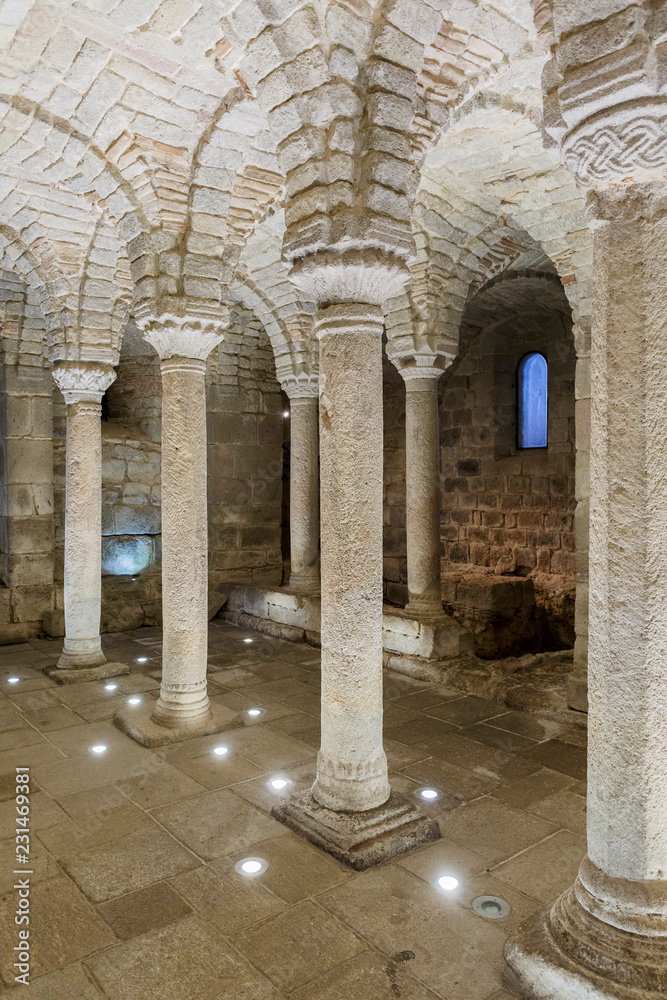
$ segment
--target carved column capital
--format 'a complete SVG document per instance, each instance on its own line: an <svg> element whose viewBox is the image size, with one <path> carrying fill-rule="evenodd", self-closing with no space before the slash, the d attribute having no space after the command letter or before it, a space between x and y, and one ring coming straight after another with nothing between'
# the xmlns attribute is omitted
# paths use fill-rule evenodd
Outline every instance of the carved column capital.
<svg viewBox="0 0 667 1000"><path fill-rule="evenodd" d="M223 340L224 328L229 320L229 310L221 305L213 314L188 312L186 307L180 300L172 303L173 310L151 310L147 302L135 311L135 320L145 340L154 347L162 361L174 356L187 357L205 361L213 349Z"/></svg>
<svg viewBox="0 0 667 1000"><path fill-rule="evenodd" d="M431 379L437 380L452 363L454 359L453 355L444 354L427 351L415 351L414 353L404 356L390 356L390 359L405 381L407 390L416 380Z"/></svg>
<svg viewBox="0 0 667 1000"><path fill-rule="evenodd" d="M300 398L317 398L319 390L319 378L317 374L300 373L297 375L292 375L281 381L281 387L288 397L292 400Z"/></svg>
<svg viewBox="0 0 667 1000"><path fill-rule="evenodd" d="M388 299L397 295L409 277L409 271L404 259L398 256L373 249L347 251L342 253L326 250L295 260L290 273L290 280L310 298L322 306L341 303L363 303L380 306Z"/></svg>
<svg viewBox="0 0 667 1000"><path fill-rule="evenodd" d="M75 361L60 361L55 364L52 371L54 381L62 393L67 404L84 402L100 404L103 394L116 378L116 373L113 366L99 362Z"/></svg>

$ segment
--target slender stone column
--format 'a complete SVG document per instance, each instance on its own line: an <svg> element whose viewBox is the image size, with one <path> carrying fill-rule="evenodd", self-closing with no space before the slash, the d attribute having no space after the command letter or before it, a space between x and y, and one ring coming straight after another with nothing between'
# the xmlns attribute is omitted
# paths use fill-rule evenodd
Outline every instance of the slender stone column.
<svg viewBox="0 0 667 1000"><path fill-rule="evenodd" d="M382 740L382 554L383 450L382 379L383 286L396 284L399 265L391 261L367 268L379 285L368 302L335 302L346 294L345 267L331 266L332 290L316 315L314 328L320 343L320 491L322 552L321 588L322 682L322 733L316 780L311 790L272 810L274 816L353 867L360 869L440 835L436 824L423 818L416 805L391 790ZM353 257L357 268L349 285L358 292L363 272ZM321 275L314 285L325 297L327 282Z"/></svg>
<svg viewBox="0 0 667 1000"><path fill-rule="evenodd" d="M663 268L667 255L667 183L620 185L588 195L594 222L594 288L592 366L589 705L588 855L583 861L575 884L538 923L529 924L508 947L507 956L517 984L525 996L547 1000L657 998L667 995L667 619L667 438L663 430L667 405L667 291Z"/></svg>
<svg viewBox="0 0 667 1000"><path fill-rule="evenodd" d="M159 697L151 712L150 705L137 710L125 708L115 718L117 725L144 745L155 746L193 736L220 731L236 719L235 713L210 702L207 692L208 578L206 423L206 357L223 336L214 332L188 336L188 329L165 330L155 322L145 335L161 355L162 399L162 582L163 626L162 680Z"/></svg>
<svg viewBox="0 0 667 1000"><path fill-rule="evenodd" d="M108 663L102 651L100 635L101 603L101 493L102 486L101 398L116 376L112 366L94 362L62 362L53 367L53 377L67 404L64 578L65 637L63 651L53 676L59 681L80 681L128 672L129 668L122 664Z"/></svg>
<svg viewBox="0 0 667 1000"><path fill-rule="evenodd" d="M318 381L316 376L298 376L283 382L282 387L289 397L291 404L290 429L290 544L291 562L289 588L301 592L317 592L320 586L319 528L318 435Z"/></svg>
<svg viewBox="0 0 667 1000"><path fill-rule="evenodd" d="M438 381L443 369L433 367L425 368L409 366L400 368L406 387L406 533L409 600L405 610L417 616L442 615L441 578L440 500L440 457L438 405Z"/></svg>

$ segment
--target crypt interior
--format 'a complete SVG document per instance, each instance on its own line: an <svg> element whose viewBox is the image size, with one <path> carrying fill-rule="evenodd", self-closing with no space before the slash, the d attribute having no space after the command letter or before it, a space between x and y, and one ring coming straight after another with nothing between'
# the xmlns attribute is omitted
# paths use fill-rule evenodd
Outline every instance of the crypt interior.
<svg viewBox="0 0 667 1000"><path fill-rule="evenodd" d="M667 996L667 443L667 1L635 0L3 0L0 24L0 997L60 1000L657 1000Z"/></svg>

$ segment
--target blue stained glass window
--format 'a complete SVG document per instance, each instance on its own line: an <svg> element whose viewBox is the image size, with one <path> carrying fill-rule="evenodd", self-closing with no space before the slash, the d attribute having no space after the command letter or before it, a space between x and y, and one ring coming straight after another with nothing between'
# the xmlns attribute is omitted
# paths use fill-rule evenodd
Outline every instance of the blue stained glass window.
<svg viewBox="0 0 667 1000"><path fill-rule="evenodd" d="M541 448L547 446L548 367L545 357L539 353L532 353L525 356L519 363L517 371L518 395L518 432L517 436L519 448Z"/></svg>

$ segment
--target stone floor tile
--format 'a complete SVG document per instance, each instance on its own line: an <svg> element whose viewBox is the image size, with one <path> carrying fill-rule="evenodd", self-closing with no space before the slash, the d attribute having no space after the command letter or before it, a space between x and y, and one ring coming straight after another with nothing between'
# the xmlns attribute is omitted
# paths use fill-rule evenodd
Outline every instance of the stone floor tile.
<svg viewBox="0 0 667 1000"><path fill-rule="evenodd" d="M196 858L164 830L154 826L107 842L98 846L62 857L59 863L93 902L101 902L150 885L155 882L172 877L179 872L197 866L198 862Z"/></svg>
<svg viewBox="0 0 667 1000"><path fill-rule="evenodd" d="M109 1000L274 1000L276 995L269 982L245 961L211 928L198 917L193 916L135 938L92 958L86 963Z"/></svg>
<svg viewBox="0 0 667 1000"><path fill-rule="evenodd" d="M237 667L209 673L208 679L223 686L228 689L242 688L248 685L257 684L258 678L254 673L242 667Z"/></svg>
<svg viewBox="0 0 667 1000"><path fill-rule="evenodd" d="M395 863L404 869L411 872L431 885L440 877L448 874L466 881L486 870L487 864L483 858L467 848L444 837L429 845L396 858Z"/></svg>
<svg viewBox="0 0 667 1000"><path fill-rule="evenodd" d="M16 750L26 746L33 746L48 742L40 733L26 725L13 729L6 729L0 732L0 752L7 750Z"/></svg>
<svg viewBox="0 0 667 1000"><path fill-rule="evenodd" d="M267 889L261 878L249 878L236 872L232 860L225 858L178 875L170 881L180 895L207 921L229 936L285 910L288 905Z"/></svg>
<svg viewBox="0 0 667 1000"><path fill-rule="evenodd" d="M55 860L47 854L36 838L32 838L30 854L31 884L54 878L63 874L61 869ZM15 834L9 839L0 841L0 892L11 890L16 880L13 871L16 867L15 861L16 851Z"/></svg>
<svg viewBox="0 0 667 1000"><path fill-rule="evenodd" d="M161 882L101 904L97 908L98 912L113 931L117 938L126 940L173 923L191 914L193 910L167 882Z"/></svg>
<svg viewBox="0 0 667 1000"><path fill-rule="evenodd" d="M204 793L170 805L153 809L152 814L183 843L204 860L214 860L224 855L249 848L260 841L287 833L286 828L250 805L231 791L225 789Z"/></svg>
<svg viewBox="0 0 667 1000"><path fill-rule="evenodd" d="M295 903L324 891L344 881L352 875L351 870L324 852L314 847L304 840L289 832L288 834L263 841L253 845L253 853L267 861L269 868L257 878L277 896L290 904ZM229 859L232 864L239 860L244 855L240 854Z"/></svg>
<svg viewBox="0 0 667 1000"><path fill-rule="evenodd" d="M506 730L539 742L548 740L567 731L567 726L552 720L517 711L511 711L493 718L487 725Z"/></svg>
<svg viewBox="0 0 667 1000"><path fill-rule="evenodd" d="M567 789L552 796L546 797L528 806L527 811L539 817L571 831L575 834L582 837L586 837L586 803L583 797Z"/></svg>
<svg viewBox="0 0 667 1000"><path fill-rule="evenodd" d="M89 754L81 757L61 759L56 763L48 763L34 768L33 776L40 786L56 798L75 791L91 788L154 770L159 767L160 761L148 750L133 743L124 749L112 750L100 756ZM60 754L54 747L52 752Z"/></svg>
<svg viewBox="0 0 667 1000"><path fill-rule="evenodd" d="M385 753L387 757L388 765L391 770L396 770L424 759L430 755L427 752L414 746L401 743L387 738L386 733L383 742Z"/></svg>
<svg viewBox="0 0 667 1000"><path fill-rule="evenodd" d="M435 758L429 758L425 760L400 768L402 774L423 785L430 784L444 792L463 802L472 800L493 790L497 787L498 782L493 778L467 771L457 766Z"/></svg>
<svg viewBox="0 0 667 1000"><path fill-rule="evenodd" d="M410 973L427 986L449 1000L476 1000L500 988L504 962L502 951L505 934L497 922L484 921L485 933L480 930L480 918L470 909L461 906L415 876L391 863L369 871L318 897L318 902L387 956L411 950L415 957L410 962Z"/></svg>
<svg viewBox="0 0 667 1000"><path fill-rule="evenodd" d="M110 796L107 807L83 813L72 819L66 816L64 821L48 827L37 834L38 839L55 858L70 857L75 851L85 851L114 839L154 825L152 819L143 811L128 800L117 802ZM112 785L112 790L120 797L119 793Z"/></svg>
<svg viewBox="0 0 667 1000"><path fill-rule="evenodd" d="M280 989L288 992L296 989L365 950L367 945L327 912L312 902L307 901L291 907L285 912L241 933L234 938L235 946Z"/></svg>
<svg viewBox="0 0 667 1000"><path fill-rule="evenodd" d="M314 755L312 749L293 737L270 729L262 725L229 731L225 736L225 743L236 749L245 758L262 769L286 769L302 763Z"/></svg>
<svg viewBox="0 0 667 1000"><path fill-rule="evenodd" d="M48 708L60 704L55 683L50 682L49 686L42 689L32 690L21 690L18 688L7 693L8 698L21 712L28 712Z"/></svg>
<svg viewBox="0 0 667 1000"><path fill-rule="evenodd" d="M89 903L70 880L61 876L31 883L30 909L31 973L36 977L70 964L114 942L114 937ZM0 897L0 967L5 984L13 983L15 972L12 965L14 958L13 948L16 943L16 926L14 922L14 912L16 908L16 893L11 889Z"/></svg>
<svg viewBox="0 0 667 1000"><path fill-rule="evenodd" d="M314 725L315 720L314 716L303 711L297 711L292 714L273 720L268 724L268 728L286 733L295 735L297 738L301 738L300 734L305 731L312 730Z"/></svg>
<svg viewBox="0 0 667 1000"><path fill-rule="evenodd" d="M587 737L588 735L586 726L574 726L560 733L558 738L565 743L570 743L585 748L587 747Z"/></svg>
<svg viewBox="0 0 667 1000"><path fill-rule="evenodd" d="M538 762L544 766L568 775L579 780L586 778L586 750L577 746L554 739L526 750L522 755L527 759Z"/></svg>
<svg viewBox="0 0 667 1000"><path fill-rule="evenodd" d="M462 728L472 725L483 720L503 714L506 710L501 704L474 696L468 696L433 707L427 710L427 714L434 717L451 723Z"/></svg>
<svg viewBox="0 0 667 1000"><path fill-rule="evenodd" d="M272 658L261 662L248 664L247 669L251 670L255 675L263 680L270 681L293 677L301 677L303 672L302 668L293 662L287 662Z"/></svg>
<svg viewBox="0 0 667 1000"><path fill-rule="evenodd" d="M100 700L109 700L114 696L104 688L104 683L120 683L121 677L99 681L91 681L83 683L59 685L55 690L59 702L75 710L80 705L88 704L93 701Z"/></svg>
<svg viewBox="0 0 667 1000"><path fill-rule="evenodd" d="M100 1000L102 995L82 966L77 963L65 967L61 969L30 980L29 986L20 986L20 993L15 989L0 993L3 998L16 998L20 996L21 1000Z"/></svg>
<svg viewBox="0 0 667 1000"><path fill-rule="evenodd" d="M428 740L438 740L452 731L456 731L455 726L448 722L422 715L421 717L402 725L385 729L386 738L405 744L412 745L424 742Z"/></svg>
<svg viewBox="0 0 667 1000"><path fill-rule="evenodd" d="M160 762L158 767L147 773L142 773L126 780L122 780L117 783L119 789L143 809L149 809L197 794L204 790L202 785L197 782L166 762Z"/></svg>
<svg viewBox="0 0 667 1000"><path fill-rule="evenodd" d="M545 838L556 831L557 826L534 817L525 812L513 809L491 797L486 797L448 814L441 822L441 829L444 836L468 848L483 857L489 865L495 865Z"/></svg>
<svg viewBox="0 0 667 1000"><path fill-rule="evenodd" d="M441 705L448 701L460 700L462 696L461 692L452 688L447 688L442 685L434 685L419 691L404 694L397 698L394 703L410 709L419 710L428 710L433 707Z"/></svg>
<svg viewBox="0 0 667 1000"><path fill-rule="evenodd" d="M84 724L82 719L63 704L52 705L52 706L25 713L25 721L42 732L49 732L66 728L80 726Z"/></svg>
<svg viewBox="0 0 667 1000"><path fill-rule="evenodd" d="M398 952L391 960L375 952L367 951L339 966L302 989L293 994L293 1000L395 1000L396 996L404 1000L437 1000L437 995L418 982L410 975L413 953L409 951Z"/></svg>
<svg viewBox="0 0 667 1000"><path fill-rule="evenodd" d="M136 742L109 722L85 723L79 718L80 725L73 728L65 728L49 733L49 740L70 758L74 758L88 755L90 746L97 745L105 745L111 750L127 749L137 747Z"/></svg>
<svg viewBox="0 0 667 1000"><path fill-rule="evenodd" d="M421 712L400 706L393 702L389 702L385 701L383 708L383 729L386 731L405 726L418 720L424 721L425 717Z"/></svg>
<svg viewBox="0 0 667 1000"><path fill-rule="evenodd" d="M306 769L304 776L299 776L299 769L286 770L281 768L271 772L265 772L258 777L251 780L241 782L233 786L234 794L255 806L265 813L269 814L274 806L287 799L296 792L311 787L315 779L315 765L310 769ZM270 786L270 781L275 778L286 778L291 782L285 789L275 789Z"/></svg>
<svg viewBox="0 0 667 1000"><path fill-rule="evenodd" d="M32 777L36 776L42 765L48 765L54 762L63 762L63 754L50 742L46 741L21 747L17 749L10 749L0 752L0 773L9 772L14 775L16 767L22 767L27 766L34 769Z"/></svg>
<svg viewBox="0 0 667 1000"><path fill-rule="evenodd" d="M498 728L483 723L479 723L460 731L461 736L502 751L511 755L530 748L535 745L535 741L510 731Z"/></svg>
<svg viewBox="0 0 667 1000"><path fill-rule="evenodd" d="M515 808L530 810L531 806L571 786L573 779L558 772L543 768L533 774L499 787L492 792L493 797Z"/></svg>
<svg viewBox="0 0 667 1000"><path fill-rule="evenodd" d="M108 696L88 702L78 704L72 708L85 722L96 722L100 721L111 720L116 713L125 703L126 695Z"/></svg>
<svg viewBox="0 0 667 1000"><path fill-rule="evenodd" d="M552 837L509 860L494 869L493 875L502 882L520 889L542 903L551 902L574 882L581 861L586 853L586 840L570 832L561 830Z"/></svg>
<svg viewBox="0 0 667 1000"><path fill-rule="evenodd" d="M56 824L67 820L67 816L60 806L43 791L33 791L30 795L30 830L36 832L43 830ZM11 837L15 836L16 822L16 807L13 792L12 797L0 803L0 838Z"/></svg>
<svg viewBox="0 0 667 1000"><path fill-rule="evenodd" d="M206 789L212 789L225 787L237 782L241 782L253 778L262 773L261 769L237 753L233 751L222 757L216 756L210 750L206 755L193 758L182 759L176 758L171 760L174 767ZM224 733L219 736L218 743L224 743Z"/></svg>
<svg viewBox="0 0 667 1000"><path fill-rule="evenodd" d="M529 759L522 754L512 755L469 739L458 731L445 735L441 739L416 744L417 748L425 750L434 756L450 763L484 776L494 778L498 781L512 781L536 772L542 767L539 761Z"/></svg>
<svg viewBox="0 0 667 1000"><path fill-rule="evenodd" d="M260 698L249 693L250 689L242 688L211 697L211 701L218 703L242 715L248 708L261 708L264 714L261 722L265 722L293 713L293 708L274 697L270 698L264 696ZM249 720L244 719L245 724L249 725Z"/></svg>

